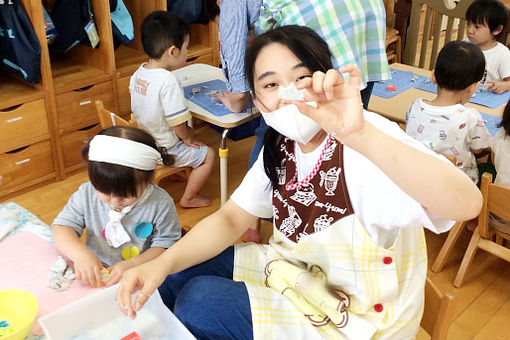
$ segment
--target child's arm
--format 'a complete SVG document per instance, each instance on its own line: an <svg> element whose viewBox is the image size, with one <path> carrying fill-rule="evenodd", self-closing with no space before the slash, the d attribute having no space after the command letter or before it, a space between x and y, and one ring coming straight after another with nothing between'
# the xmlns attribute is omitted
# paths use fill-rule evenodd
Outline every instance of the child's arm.
<svg viewBox="0 0 510 340"><path fill-rule="evenodd" d="M103 266L101 262L96 255L87 248L85 244L81 242L76 232L70 227L59 225L54 225L52 228L52 237L57 248L61 253L73 261L74 270L76 279L81 280L87 285L95 287L97 283L100 283L100 272Z"/></svg>
<svg viewBox="0 0 510 340"><path fill-rule="evenodd" d="M488 81L486 82L488 89L497 94L500 94L506 91L510 91L510 77L507 77L502 80L504 81Z"/></svg>
<svg viewBox="0 0 510 340"><path fill-rule="evenodd" d="M201 142L196 139L194 134L194 130L188 126L186 122L173 126L172 127L172 128L178 137L187 145L191 147L198 148L205 145L205 144Z"/></svg>
<svg viewBox="0 0 510 340"><path fill-rule="evenodd" d="M361 73L353 64L340 68L340 72L350 73L350 78L347 84L336 70L330 70L325 74L321 72L315 72L312 78L305 78L298 83L298 88L306 88L307 92L305 96L306 101L317 101L317 109L300 101L290 101L299 107L300 111L316 121L328 132L341 142L365 156L378 167L401 189L434 215L447 219L462 221L476 217L481 207L482 199L480 192L471 180L460 170L448 163L432 155L427 154L393 138L366 121L364 119L358 87L361 80ZM438 199L438 188L441 188L441 199Z"/></svg>
<svg viewBox="0 0 510 340"><path fill-rule="evenodd" d="M108 287L115 284L119 282L121 278L125 271L131 268L136 266L147 262L157 257L163 253L167 249L160 247L151 247L139 255L127 260L119 262L108 268L109 274L108 278L105 280L104 284Z"/></svg>

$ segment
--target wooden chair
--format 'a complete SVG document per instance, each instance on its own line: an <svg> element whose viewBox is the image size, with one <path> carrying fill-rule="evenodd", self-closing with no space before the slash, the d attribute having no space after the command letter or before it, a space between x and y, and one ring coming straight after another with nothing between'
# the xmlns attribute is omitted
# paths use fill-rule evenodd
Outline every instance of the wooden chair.
<svg viewBox="0 0 510 340"><path fill-rule="evenodd" d="M420 325L423 330L425 330L432 340L445 340L447 336L448 330L453 316L455 304L455 296L449 292L442 293L428 277L426 278L425 293L425 303L423 316Z"/></svg>
<svg viewBox="0 0 510 340"><path fill-rule="evenodd" d="M127 121L126 120L104 108L103 102L98 99L95 103L96 110L99 118L100 124L103 129L114 126L128 126L137 127L136 121L133 120ZM154 172L154 176L153 183L158 184L162 179L175 174L182 173L187 180L191 171L191 167L171 167L158 165Z"/></svg>
<svg viewBox="0 0 510 340"><path fill-rule="evenodd" d="M386 14L386 29L385 46L387 54L388 62L401 62L401 57L402 53L401 48L401 37L398 30L395 27L395 0L383 0Z"/></svg>
<svg viewBox="0 0 510 340"><path fill-rule="evenodd" d="M474 232L458 271L453 285L460 288L467 270L473 259L478 248L480 248L509 262L510 262L510 249L502 245L504 240L510 241L510 234L495 229L489 220L490 214L488 213L493 213L506 220L510 221L510 188L505 187L492 183L492 175L488 173L482 174L481 189L483 200L483 204L478 219L478 225Z"/></svg>
<svg viewBox="0 0 510 340"><path fill-rule="evenodd" d="M462 40L465 35L465 14L468 7L475 0L461 0L454 8L448 8L444 0L412 0L410 20L403 52L403 63L428 69L433 69L440 49L448 42L454 40ZM443 38L442 32L443 18L447 17L447 24L445 33ZM428 47L429 40L433 40L430 54L430 58L427 63ZM454 19L459 19L458 30L454 29ZM417 53L419 42L421 46L419 53ZM415 62L418 56L419 62Z"/></svg>

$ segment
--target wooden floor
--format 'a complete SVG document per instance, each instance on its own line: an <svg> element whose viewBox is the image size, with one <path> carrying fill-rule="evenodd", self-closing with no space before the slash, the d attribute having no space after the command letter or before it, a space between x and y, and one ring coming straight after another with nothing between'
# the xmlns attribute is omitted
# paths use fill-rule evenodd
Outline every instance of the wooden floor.
<svg viewBox="0 0 510 340"><path fill-rule="evenodd" d="M453 288L452 283L460 262L471 236L470 232L465 229L444 269L440 274L428 273L441 290L453 292L457 297L454 321L450 328L449 339L455 340L474 339L510 339L510 264L479 250L467 275L463 287L459 289ZM81 171L60 182L53 183L24 194L8 199L23 206L37 215L47 224L51 224L53 219L63 207L69 197L87 178L86 171ZM229 150L228 169L229 181L228 190L230 194L241 181L247 169L249 153L254 142L254 136L237 142L229 140L228 144ZM199 220L219 208L219 164L202 191L213 199L213 204L210 208L190 209L177 208L181 225L193 226ZM433 262L447 234L437 235L426 232L430 264ZM220 134L205 125L196 130L200 139L217 150L219 143ZM160 184L178 201L183 191L184 183L165 181ZM264 224L264 233L267 239L271 231L271 226ZM417 339L428 339L420 331Z"/></svg>

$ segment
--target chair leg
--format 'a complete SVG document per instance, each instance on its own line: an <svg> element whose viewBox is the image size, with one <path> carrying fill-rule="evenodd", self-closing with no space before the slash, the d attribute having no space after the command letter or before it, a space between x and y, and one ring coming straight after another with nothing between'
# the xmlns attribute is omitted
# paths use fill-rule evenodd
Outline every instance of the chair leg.
<svg viewBox="0 0 510 340"><path fill-rule="evenodd" d="M502 245L503 247L504 238L497 234L495 235L496 239L497 240L495 240L498 245Z"/></svg>
<svg viewBox="0 0 510 340"><path fill-rule="evenodd" d="M398 63L401 63L401 58L402 54L401 47L401 40L402 40L400 36L398 36L396 42L396 58Z"/></svg>
<svg viewBox="0 0 510 340"><path fill-rule="evenodd" d="M476 228L471 239L465 254L462 261L455 279L453 285L459 289L462 284L463 280L467 270L471 263L478 248L478 244L480 239L480 236L478 232L478 228Z"/></svg>
<svg viewBox="0 0 510 340"><path fill-rule="evenodd" d="M435 273L440 272L443 268L446 261L461 233L466 223L465 221L463 222L457 222L449 232L447 238L444 243L436 259L431 267L431 271Z"/></svg>

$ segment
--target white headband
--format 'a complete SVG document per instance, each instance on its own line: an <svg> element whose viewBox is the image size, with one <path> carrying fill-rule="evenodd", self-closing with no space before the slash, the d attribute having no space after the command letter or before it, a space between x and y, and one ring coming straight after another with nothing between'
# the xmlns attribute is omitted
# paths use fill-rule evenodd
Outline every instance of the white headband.
<svg viewBox="0 0 510 340"><path fill-rule="evenodd" d="M154 170L157 164L162 164L161 154L153 148L145 144L122 138L103 135L97 135L89 142L89 148L88 157L90 161L96 161L110 163L129 167L142 170Z"/></svg>

